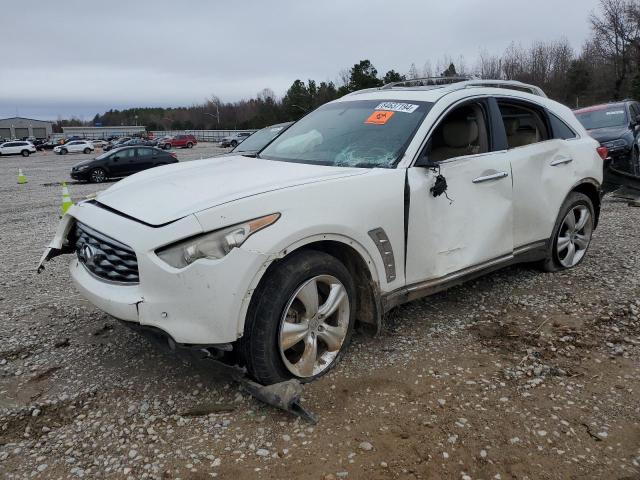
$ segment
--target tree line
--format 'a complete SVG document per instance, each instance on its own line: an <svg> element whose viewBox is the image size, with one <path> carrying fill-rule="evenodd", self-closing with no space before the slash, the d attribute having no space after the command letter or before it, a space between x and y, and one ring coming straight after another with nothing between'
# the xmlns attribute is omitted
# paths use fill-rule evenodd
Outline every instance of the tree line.
<svg viewBox="0 0 640 480"><path fill-rule="evenodd" d="M122 110L110 110L85 123L77 119L59 120L54 127L58 130L64 125L100 124L110 126L139 124L146 125L148 130L221 129L252 129L300 118L310 111L325 103L357 90L381 86L388 83L426 77L477 75L482 78L516 80L539 86L552 98L572 108L626 98L640 98L640 0L601 0L598 9L590 14L591 34L579 50L574 49L566 38L536 42L527 46L512 42L500 55L482 51L473 65L467 64L464 58L453 59L445 56L433 64L427 59L420 68L413 62L404 74L392 69L381 75L369 59L365 59L340 72L336 81L321 81L296 79L280 99L268 87L249 100L226 102L214 95L200 104L187 107L153 108L133 108Z"/></svg>

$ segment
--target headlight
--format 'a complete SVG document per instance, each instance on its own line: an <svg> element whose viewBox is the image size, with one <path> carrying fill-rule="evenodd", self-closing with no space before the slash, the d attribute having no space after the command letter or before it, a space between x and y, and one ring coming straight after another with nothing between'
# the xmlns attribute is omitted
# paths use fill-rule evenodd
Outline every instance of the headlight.
<svg viewBox="0 0 640 480"><path fill-rule="evenodd" d="M76 171L81 171L85 170L89 168L89 165L82 165L84 166L77 167Z"/></svg>
<svg viewBox="0 0 640 480"><path fill-rule="evenodd" d="M275 223L280 217L280 213L276 213L255 219L191 238L157 250L156 254L168 264L176 268L184 268L200 258L219 259L225 256L234 248L239 247L254 233Z"/></svg>

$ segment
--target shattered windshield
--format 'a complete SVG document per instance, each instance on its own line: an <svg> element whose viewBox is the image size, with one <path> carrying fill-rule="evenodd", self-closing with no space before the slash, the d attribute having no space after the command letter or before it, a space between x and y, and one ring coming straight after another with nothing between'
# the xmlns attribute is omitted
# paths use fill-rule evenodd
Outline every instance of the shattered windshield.
<svg viewBox="0 0 640 480"><path fill-rule="evenodd" d="M324 105L297 122L261 152L260 158L274 160L336 166L372 168L389 168L394 166L400 158L433 103L410 101L359 100Z"/></svg>

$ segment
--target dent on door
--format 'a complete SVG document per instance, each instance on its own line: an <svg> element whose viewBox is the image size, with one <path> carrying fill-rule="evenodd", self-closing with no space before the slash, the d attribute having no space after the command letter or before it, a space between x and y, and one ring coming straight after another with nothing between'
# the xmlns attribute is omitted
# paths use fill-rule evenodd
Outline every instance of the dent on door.
<svg viewBox="0 0 640 480"><path fill-rule="evenodd" d="M412 283L444 276L507 255L511 255L513 251L513 217L512 190L509 163L500 153L470 157L442 163L440 171L447 181L447 197L443 195L434 198L430 192L436 175L432 170L421 168L411 168L409 172L411 199L408 241L407 282Z"/></svg>

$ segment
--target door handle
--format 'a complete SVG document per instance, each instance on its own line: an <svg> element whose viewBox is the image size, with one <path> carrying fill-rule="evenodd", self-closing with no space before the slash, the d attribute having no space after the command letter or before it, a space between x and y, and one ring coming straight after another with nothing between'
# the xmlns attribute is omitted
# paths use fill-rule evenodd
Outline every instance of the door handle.
<svg viewBox="0 0 640 480"><path fill-rule="evenodd" d="M502 172L498 172L493 174L478 177L472 180L473 184L481 183L493 180L500 179L508 177L508 173L503 171Z"/></svg>
<svg viewBox="0 0 640 480"><path fill-rule="evenodd" d="M554 159L550 164L550 166L557 166L559 165L571 163L574 159L570 157L561 157Z"/></svg>

